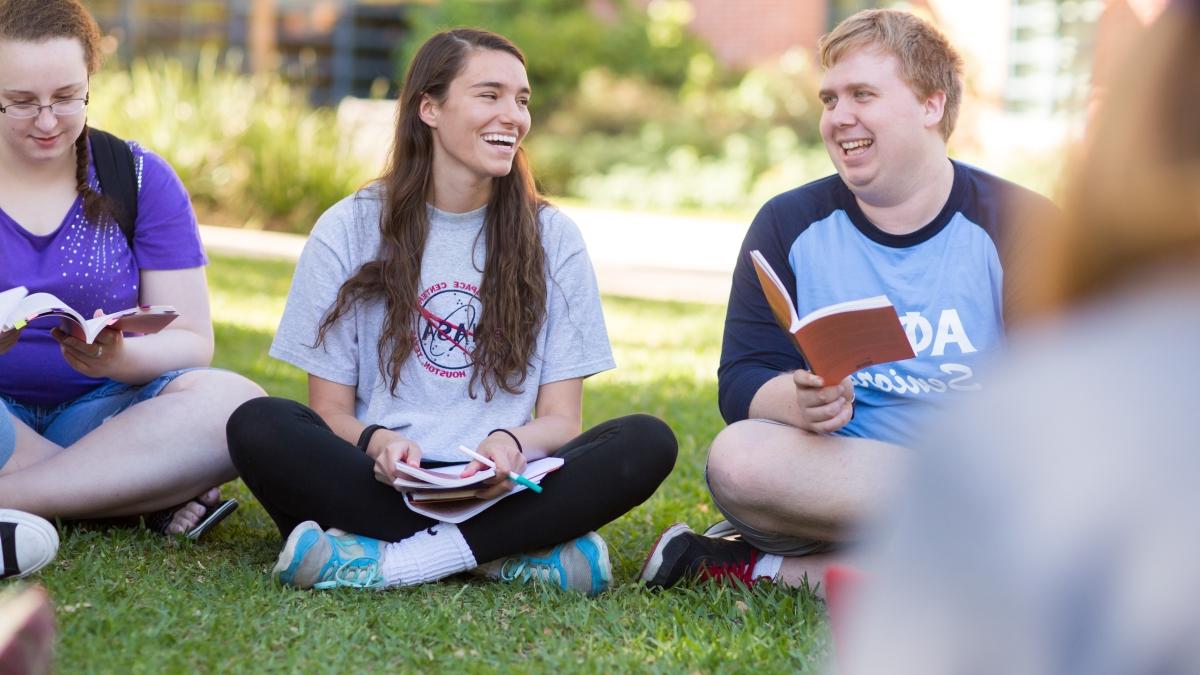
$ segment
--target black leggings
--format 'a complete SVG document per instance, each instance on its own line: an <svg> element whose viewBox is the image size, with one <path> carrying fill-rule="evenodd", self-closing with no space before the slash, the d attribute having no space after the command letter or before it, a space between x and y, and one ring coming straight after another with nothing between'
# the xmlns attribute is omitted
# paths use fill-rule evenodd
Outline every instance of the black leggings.
<svg viewBox="0 0 1200 675"><path fill-rule="evenodd" d="M401 540L437 522L408 510L401 493L375 479L372 460L350 443L336 435L313 410L299 403L281 398L257 398L240 406L226 425L231 459L249 488L261 502L284 536L304 519L390 542ZM636 414L601 423L566 444L555 454L566 462L545 480L541 495L525 491L502 500L458 526L479 563L564 542L609 523L649 498L674 467L678 442L667 425L653 416Z"/></svg>

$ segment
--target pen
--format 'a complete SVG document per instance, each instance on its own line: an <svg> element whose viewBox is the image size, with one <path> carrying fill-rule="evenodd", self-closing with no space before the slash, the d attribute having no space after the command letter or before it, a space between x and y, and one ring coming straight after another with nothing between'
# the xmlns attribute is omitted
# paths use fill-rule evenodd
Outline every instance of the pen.
<svg viewBox="0 0 1200 675"><path fill-rule="evenodd" d="M508 474L508 478L514 482L524 486L537 493L541 493L543 488L526 477L511 471ZM462 445L457 448L461 452L495 470L496 466L490 459Z"/></svg>

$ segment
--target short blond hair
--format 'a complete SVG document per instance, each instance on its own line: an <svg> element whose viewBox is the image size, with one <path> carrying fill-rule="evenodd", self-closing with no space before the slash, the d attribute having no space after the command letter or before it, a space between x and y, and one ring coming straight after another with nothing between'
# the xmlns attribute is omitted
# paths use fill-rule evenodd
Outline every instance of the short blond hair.
<svg viewBox="0 0 1200 675"><path fill-rule="evenodd" d="M938 127L944 140L948 140L955 127L962 99L962 59L943 34L931 24L908 12L886 9L871 9L858 12L840 23L829 33L821 37L818 44L821 67L829 69L853 50L875 47L895 57L899 63L900 76L921 100L926 99L938 91L944 92L946 98L943 115Z"/></svg>

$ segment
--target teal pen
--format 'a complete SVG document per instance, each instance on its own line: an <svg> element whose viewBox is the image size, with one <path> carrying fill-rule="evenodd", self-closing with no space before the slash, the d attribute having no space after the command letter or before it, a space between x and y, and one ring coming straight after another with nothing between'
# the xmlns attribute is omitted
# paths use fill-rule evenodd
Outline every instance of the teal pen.
<svg viewBox="0 0 1200 675"><path fill-rule="evenodd" d="M508 474L508 478L515 483L522 485L536 493L541 493L543 488L524 476L511 471ZM457 448L461 452L495 470L496 466L490 459L462 445Z"/></svg>

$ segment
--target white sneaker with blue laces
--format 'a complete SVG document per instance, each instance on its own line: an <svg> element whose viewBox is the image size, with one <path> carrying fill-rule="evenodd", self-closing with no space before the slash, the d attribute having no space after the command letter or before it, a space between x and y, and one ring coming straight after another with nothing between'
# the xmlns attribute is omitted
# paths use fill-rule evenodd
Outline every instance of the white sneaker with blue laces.
<svg viewBox="0 0 1200 675"><path fill-rule="evenodd" d="M326 532L314 521L305 521L295 527L289 536L273 570L273 576L277 583L301 588L322 590L340 587L369 588L382 588L385 580L380 571L380 564L384 542L367 537L333 530Z"/></svg>
<svg viewBox="0 0 1200 675"><path fill-rule="evenodd" d="M534 581L550 583L562 589L582 592L589 596L597 596L609 587L612 577L607 545L598 533L590 532L582 536L546 550L505 557L478 567L476 571L490 578L508 582L525 582Z"/></svg>

